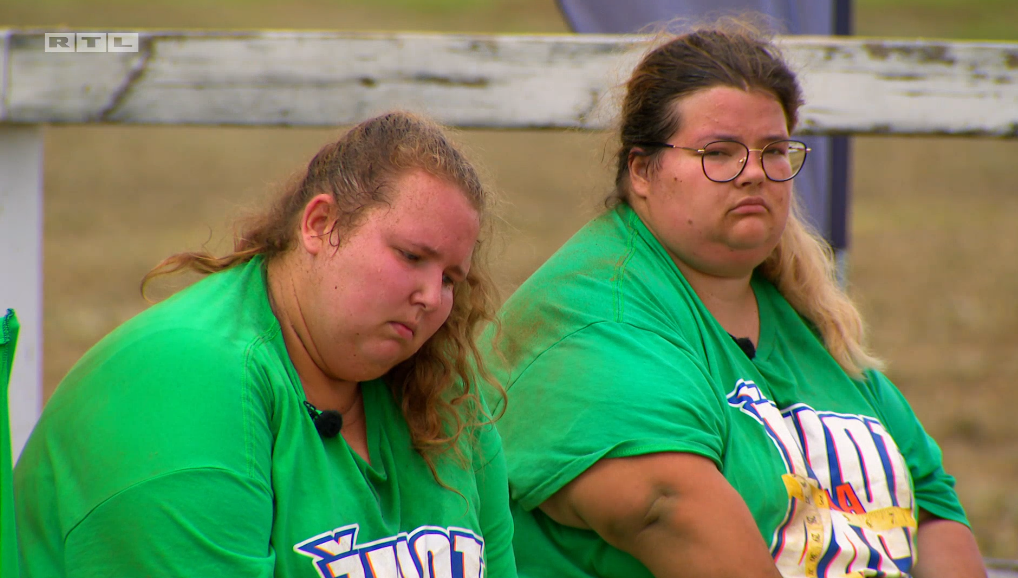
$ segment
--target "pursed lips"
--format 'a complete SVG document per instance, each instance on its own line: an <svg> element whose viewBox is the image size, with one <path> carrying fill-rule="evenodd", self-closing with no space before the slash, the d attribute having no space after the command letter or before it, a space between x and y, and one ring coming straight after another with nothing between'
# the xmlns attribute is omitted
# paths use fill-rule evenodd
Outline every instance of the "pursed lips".
<svg viewBox="0 0 1018 578"><path fill-rule="evenodd" d="M408 340L413 338L416 332L417 324L412 322L392 321L391 323L400 336Z"/></svg>
<svg viewBox="0 0 1018 578"><path fill-rule="evenodd" d="M752 197L748 197L736 204L730 212L743 213L750 213L761 212L769 210L766 202L762 197L754 196Z"/></svg>

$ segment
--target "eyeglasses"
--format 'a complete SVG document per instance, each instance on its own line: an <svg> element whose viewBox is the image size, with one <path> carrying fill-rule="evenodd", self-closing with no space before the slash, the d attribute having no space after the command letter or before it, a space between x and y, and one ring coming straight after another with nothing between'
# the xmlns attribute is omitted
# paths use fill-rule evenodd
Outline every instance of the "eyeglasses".
<svg viewBox="0 0 1018 578"><path fill-rule="evenodd" d="M782 140L773 142L760 149L751 149L741 142L725 140L711 142L699 149L674 145L666 143L635 143L640 146L651 146L687 150L700 155L704 174L709 180L720 183L729 182L737 178L744 170L750 152L760 152L762 169L770 181L783 182L790 180L799 173L810 150L803 142L792 140Z"/></svg>

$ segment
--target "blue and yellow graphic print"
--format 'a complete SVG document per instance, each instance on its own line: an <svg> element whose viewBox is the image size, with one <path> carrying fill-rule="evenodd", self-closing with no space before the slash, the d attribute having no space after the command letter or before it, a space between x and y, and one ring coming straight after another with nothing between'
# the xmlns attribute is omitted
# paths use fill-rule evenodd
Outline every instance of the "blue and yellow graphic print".
<svg viewBox="0 0 1018 578"><path fill-rule="evenodd" d="M294 552L310 557L319 575L326 578L480 578L484 576L484 543L481 537L467 529L424 526L410 532L358 545L359 524L352 524L313 537L294 546Z"/></svg>
<svg viewBox="0 0 1018 578"><path fill-rule="evenodd" d="M739 380L727 397L728 405L757 420L781 455L787 472L781 477L788 494L788 507L784 520L775 530L769 548L783 577L887 577L908 576L914 562L916 521L912 484L905 461L894 441L879 420L872 417L817 411L803 403L780 409L751 381Z"/></svg>

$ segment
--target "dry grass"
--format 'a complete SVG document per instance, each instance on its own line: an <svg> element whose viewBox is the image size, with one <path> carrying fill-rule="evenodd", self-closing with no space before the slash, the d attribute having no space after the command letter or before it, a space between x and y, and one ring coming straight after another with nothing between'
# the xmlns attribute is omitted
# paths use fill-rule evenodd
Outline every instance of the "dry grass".
<svg viewBox="0 0 1018 578"><path fill-rule="evenodd" d="M1009 413L1018 403L1018 262L1012 257L1018 249L1018 141L944 139L860 138L855 140L850 287L866 312L876 350L889 361L889 373L910 399L927 428L941 442L985 554L1018 559L1018 421ZM219 247L237 210L257 203L337 130L60 127L46 130L45 279L45 386L48 395L73 362L102 335L146 306L138 294L138 282L147 269L171 252L208 243ZM267 2L217 4L215 10L192 3L119 3L109 0L84 4L48 0L0 6L0 21L12 25L186 28L310 27L549 32L565 30L551 0L475 1L464 11L415 11L394 0L379 5L304 0L285 7ZM460 135L503 193L506 226L498 270L503 286L510 291L582 224L604 196L609 179L603 156L604 135L576 133L468 132ZM1018 36L1016 4L970 2L961 17L954 7L918 9L903 2L861 2L858 18L859 32L874 35L973 36L1011 38Z"/></svg>

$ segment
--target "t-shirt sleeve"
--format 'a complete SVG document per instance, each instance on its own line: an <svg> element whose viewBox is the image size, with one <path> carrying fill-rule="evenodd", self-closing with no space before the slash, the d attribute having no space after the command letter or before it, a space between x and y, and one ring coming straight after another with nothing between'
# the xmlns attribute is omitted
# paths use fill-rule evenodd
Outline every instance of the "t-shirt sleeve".
<svg viewBox="0 0 1018 578"><path fill-rule="evenodd" d="M19 466L21 476L19 521L30 534L42 536L59 527L67 576L99 577L111 576L198 577L222 575L271 576L273 561L269 546L273 509L270 476L272 441L269 420L271 403L264 377L249 371L245 350L198 331L156 331L137 340L122 340L111 353L85 360L57 390L39 424L36 441ZM23 554L39 555L32 547L23 548Z"/></svg>
<svg viewBox="0 0 1018 578"><path fill-rule="evenodd" d="M512 498L527 510L535 508L602 458L626 457L661 452L687 452L702 455L720 464L727 425L723 400L700 364L683 346L644 329L622 323L602 322L585 327L552 345L527 366L511 368L516 378L509 384L506 412L498 424L506 451Z"/></svg>
<svg viewBox="0 0 1018 578"><path fill-rule="evenodd" d="M267 488L228 470L197 469L175 472L149 480L126 489L102 503L67 535L64 562L67 574L84 578L129 577L173 578L229 575L256 578L274 576L274 555L269 546L273 502Z"/></svg>
<svg viewBox="0 0 1018 578"><path fill-rule="evenodd" d="M904 457L914 484L916 501L919 507L938 517L955 521L968 525L968 521L954 488L955 479L944 470L941 450L933 438L928 435L902 393L881 372L871 371L866 374L877 401L877 405L887 428Z"/></svg>
<svg viewBox="0 0 1018 578"><path fill-rule="evenodd" d="M479 517L484 544L485 576L489 578L515 578L517 574L512 542L514 529L513 522L509 507L509 496L505 457L502 448L501 438L494 426L488 425L483 427L480 437L479 466L475 471L475 475L480 503Z"/></svg>

